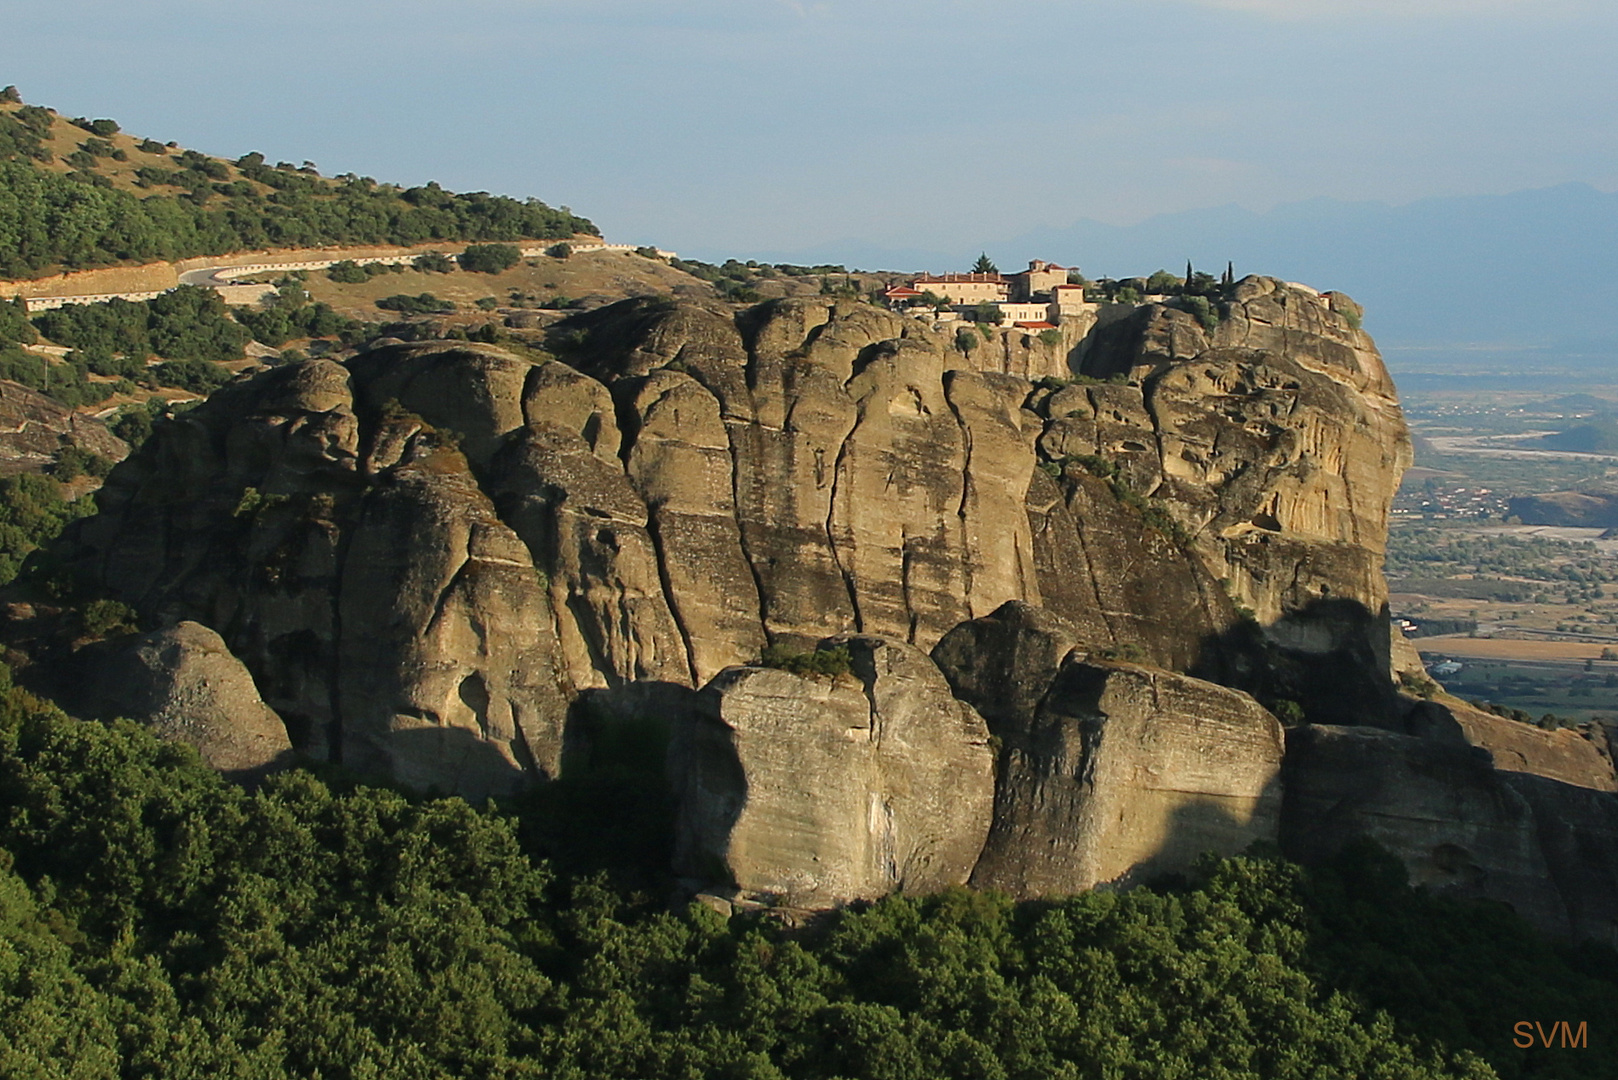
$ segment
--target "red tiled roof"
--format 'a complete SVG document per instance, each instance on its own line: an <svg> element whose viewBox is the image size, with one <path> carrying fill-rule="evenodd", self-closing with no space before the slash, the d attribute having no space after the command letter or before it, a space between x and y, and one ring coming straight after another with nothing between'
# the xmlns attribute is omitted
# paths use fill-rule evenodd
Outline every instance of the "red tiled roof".
<svg viewBox="0 0 1618 1080"><path fill-rule="evenodd" d="M998 273L992 274L980 273L962 274L924 275L916 279L912 284L917 285L929 283L980 283L1003 284L1007 283L1007 279Z"/></svg>
<svg viewBox="0 0 1618 1080"><path fill-rule="evenodd" d="M887 290L884 295L891 298L913 296L921 296L922 292L908 286L900 285L896 285Z"/></svg>
<svg viewBox="0 0 1618 1080"><path fill-rule="evenodd" d="M1014 322L1013 326L1020 328L1031 329L1045 329L1056 328L1055 325L1047 321L1034 321L1032 322Z"/></svg>

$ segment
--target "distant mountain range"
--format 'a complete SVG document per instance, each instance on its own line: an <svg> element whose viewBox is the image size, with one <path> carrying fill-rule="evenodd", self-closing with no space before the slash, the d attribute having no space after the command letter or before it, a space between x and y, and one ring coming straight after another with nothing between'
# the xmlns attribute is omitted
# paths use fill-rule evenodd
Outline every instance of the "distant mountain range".
<svg viewBox="0 0 1618 1080"><path fill-rule="evenodd" d="M1383 346L1448 346L1473 343L1538 347L1552 354L1618 352L1618 198L1581 182L1503 195L1429 198L1402 206L1318 198L1259 213L1234 205L1163 215L1124 228L1084 219L1066 228L1045 230L980 245L1005 268L1036 257L1079 266L1089 277L1138 275L1162 268L1181 273L1188 258L1200 269L1219 274L1231 260L1239 276L1254 271L1347 293L1366 306L1366 326ZM768 255L768 261L839 262L870 269L963 269L979 253L886 249L850 242L822 245L812 250Z"/></svg>

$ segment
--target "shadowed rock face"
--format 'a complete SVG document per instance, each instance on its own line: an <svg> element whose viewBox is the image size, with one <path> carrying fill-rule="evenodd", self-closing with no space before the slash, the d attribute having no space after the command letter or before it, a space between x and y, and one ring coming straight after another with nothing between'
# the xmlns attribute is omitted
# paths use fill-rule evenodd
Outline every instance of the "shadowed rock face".
<svg viewBox="0 0 1618 1080"><path fill-rule="evenodd" d="M1415 883L1444 893L1504 901L1538 927L1552 934L1618 942L1618 800L1608 793L1572 786L1549 778L1492 768L1487 750L1455 742L1420 738L1376 729L1308 726L1287 733L1283 850L1304 863L1328 857L1354 837L1369 836L1403 860Z"/></svg>
<svg viewBox="0 0 1618 1080"><path fill-rule="evenodd" d="M1348 699L1373 712L1389 700L1380 557L1386 511L1409 445L1382 363L1337 300L1252 278L1212 340L1184 314L1156 307L1091 332L1071 357L1088 374L1127 373L1128 384L1033 385L1018 375L976 369L948 335L861 303L782 301L745 311L635 300L577 317L567 361L447 343L379 348L346 364L310 360L235 383L160 431L107 479L99 514L72 530L64 553L89 579L159 623L191 619L215 629L247 667L301 751L474 796L556 773L568 703L577 692L647 679L698 687L774 642L798 647L851 631L929 648L955 626L1015 600L1042 606L1079 628L1088 643L1330 711ZM1111 485L1072 459L1090 454L1117 462L1121 478Z"/></svg>

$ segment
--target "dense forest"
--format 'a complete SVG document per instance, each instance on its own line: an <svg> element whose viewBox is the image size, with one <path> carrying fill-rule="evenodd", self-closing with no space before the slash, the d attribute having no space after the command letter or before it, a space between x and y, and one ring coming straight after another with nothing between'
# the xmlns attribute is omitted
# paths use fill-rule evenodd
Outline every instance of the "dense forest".
<svg viewBox="0 0 1618 1080"><path fill-rule="evenodd" d="M524 806L478 808L294 772L247 793L224 782L183 746L159 741L135 725L76 722L8 684L0 695L0 1075L22 1078L589 1078L1185 1078L1618 1077L1618 1056L1606 1051L1618 1011L1618 956L1605 949L1562 950L1536 938L1504 908L1450 904L1409 888L1396 861L1366 846L1313 873L1263 854L1206 863L1194 880L1031 904L961 890L927 898L895 897L798 926L767 912L724 916L698 904L677 911L624 864L638 854L611 809L620 793L656 786L631 770L584 777ZM1521 1020L1588 1022L1588 1049L1515 1049L1512 1025ZM658 843L655 814L630 827Z"/></svg>
<svg viewBox="0 0 1618 1080"><path fill-rule="evenodd" d="M91 134L67 160L75 169L65 174L37 167L53 157L45 142L59 119L47 108L25 106L0 112L0 277L17 278L124 262L171 261L188 257L264 248L354 244L413 244L435 240L496 241L561 238L598 232L589 221L534 199L520 200L483 193L451 193L434 184L404 188L353 175L332 180L289 164L271 166L257 153L230 163L191 151L173 151L168 167L142 166L137 181L154 191L144 197L113 187L98 165L118 152L104 138Z"/></svg>

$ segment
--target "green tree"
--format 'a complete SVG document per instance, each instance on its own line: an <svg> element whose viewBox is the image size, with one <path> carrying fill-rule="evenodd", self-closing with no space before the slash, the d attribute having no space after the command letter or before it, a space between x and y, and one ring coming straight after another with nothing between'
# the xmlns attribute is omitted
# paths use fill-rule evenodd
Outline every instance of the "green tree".
<svg viewBox="0 0 1618 1080"><path fill-rule="evenodd" d="M973 266L972 273L989 274L998 274L999 270L995 263L985 253L981 253Z"/></svg>
<svg viewBox="0 0 1618 1080"><path fill-rule="evenodd" d="M344 260L332 264L327 270L327 275L330 281L342 284L362 284L369 280L370 275L365 268L351 260Z"/></svg>
<svg viewBox="0 0 1618 1080"><path fill-rule="evenodd" d="M34 344L38 339L37 332L29 320L26 302L21 298L0 299L0 345L11 344Z"/></svg>
<svg viewBox="0 0 1618 1080"><path fill-rule="evenodd" d="M75 967L71 946L60 934L64 928L57 913L43 908L25 882L12 871L10 855L0 851L0 1075L31 1080L104 1080L118 1075L120 1060L112 1003Z"/></svg>
<svg viewBox="0 0 1618 1080"><path fill-rule="evenodd" d="M446 255L438 252L429 252L416 257L413 261L414 268L422 272L439 273L449 273L455 269L456 263Z"/></svg>
<svg viewBox="0 0 1618 1080"><path fill-rule="evenodd" d="M76 445L70 444L57 451L51 471L53 477L61 481L70 481L84 475L98 478L106 476L112 467L112 462L103 456Z"/></svg>
<svg viewBox="0 0 1618 1080"><path fill-rule="evenodd" d="M1196 317L1204 330L1211 333L1216 329L1220 320L1220 311L1203 295L1190 295L1183 298L1182 302L1187 310Z"/></svg>
<svg viewBox="0 0 1618 1080"><path fill-rule="evenodd" d="M968 317L974 322L989 326L997 326L1001 324L1004 314L999 306L990 302L984 302L976 305L968 310Z"/></svg>
<svg viewBox="0 0 1618 1080"><path fill-rule="evenodd" d="M0 480L0 584L8 583L16 578L28 554L48 543L71 521L94 512L93 500L85 498L70 503L64 500L62 488L53 478L24 473Z"/></svg>
<svg viewBox="0 0 1618 1080"><path fill-rule="evenodd" d="M1146 280L1146 289L1148 293L1160 295L1178 291L1183 284L1182 279L1177 278L1166 270L1160 269L1149 276Z"/></svg>
<svg viewBox="0 0 1618 1080"><path fill-rule="evenodd" d="M111 432L130 446L131 450L138 449L150 435L158 418L167 414L162 400L155 398L143 404L133 404L122 406L109 424Z"/></svg>
<svg viewBox="0 0 1618 1080"><path fill-rule="evenodd" d="M202 358L179 361L166 361L155 366L152 374L161 385L175 387L204 396L227 383L233 378L231 371L217 363Z"/></svg>
<svg viewBox="0 0 1618 1080"><path fill-rule="evenodd" d="M518 201L479 193L455 194L434 186L404 189L358 177L333 181L291 168L272 167L248 157L238 164L236 182L227 163L188 150L172 156L173 170L144 165L136 175L150 188L169 186L185 189L180 195L150 194L143 198L106 186L92 186L70 176L35 169L31 161L49 153L41 140L50 133L50 113L25 107L0 116L0 273L13 278L127 261L167 260L269 246L291 247L365 243L418 244L436 239L508 244L521 239L555 239L597 231L588 221L534 200Z"/></svg>
<svg viewBox="0 0 1618 1080"><path fill-rule="evenodd" d="M460 266L464 269L473 272L492 274L500 273L516 265L521 259L520 250L513 244L478 244L468 246L459 257Z"/></svg>
<svg viewBox="0 0 1618 1080"><path fill-rule="evenodd" d="M438 298L433 294L424 292L418 295L397 294L376 300L375 304L378 308L410 315L449 313L456 309L453 302Z"/></svg>

